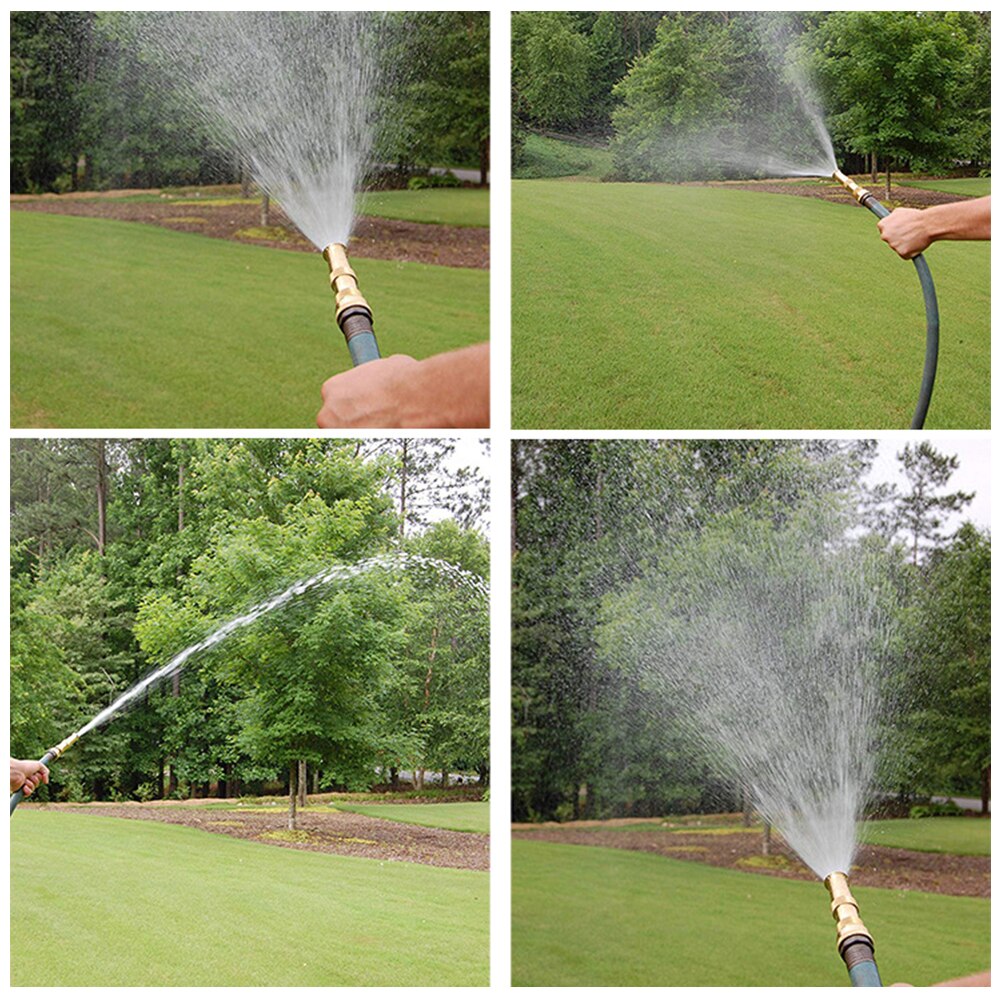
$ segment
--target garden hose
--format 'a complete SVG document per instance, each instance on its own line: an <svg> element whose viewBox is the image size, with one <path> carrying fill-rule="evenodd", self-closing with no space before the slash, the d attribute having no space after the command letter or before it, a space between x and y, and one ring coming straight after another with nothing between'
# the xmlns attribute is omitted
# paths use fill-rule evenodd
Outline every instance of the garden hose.
<svg viewBox="0 0 1001 1001"><path fill-rule="evenodd" d="M68 748L74 744L81 734L76 732L59 744L47 751L40 760L40 763L47 766L53 761L64 753ZM10 814L12 815L17 806L24 798L24 792L23 788L15 791L10 798Z"/></svg>
<svg viewBox="0 0 1001 1001"><path fill-rule="evenodd" d="M830 895L832 915L837 924L837 948L846 966L853 987L879 987L883 985L875 962L873 940L868 930L860 918L858 904L851 892L847 876L840 872L833 872L823 881Z"/></svg>
<svg viewBox="0 0 1001 1001"><path fill-rule="evenodd" d="M381 358L373 330L373 320L370 306L359 290L356 274L349 264L345 245L338 243L331 243L322 251L329 268L329 279L336 303L336 320L344 335L355 366Z"/></svg>
<svg viewBox="0 0 1001 1001"><path fill-rule="evenodd" d="M923 256L919 254L912 259L922 287L926 318L926 344L924 365L918 401L911 423L910 428L916 430L922 429L931 399L936 374L939 340L939 316L936 292L929 268ZM891 213L866 189L861 187L839 170L835 170L832 176L851 192L857 201L879 218L884 218Z"/></svg>

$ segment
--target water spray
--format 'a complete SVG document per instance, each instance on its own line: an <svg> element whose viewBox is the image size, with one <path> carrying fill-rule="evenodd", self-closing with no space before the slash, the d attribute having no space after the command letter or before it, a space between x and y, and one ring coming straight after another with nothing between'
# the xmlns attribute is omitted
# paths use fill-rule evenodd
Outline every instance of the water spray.
<svg viewBox="0 0 1001 1001"><path fill-rule="evenodd" d="M330 286L335 295L336 311L336 320L344 335L355 366L381 358L373 330L373 320L370 306L358 287L356 274L349 264L345 244L335 242L325 246L323 256L328 265Z"/></svg>
<svg viewBox="0 0 1001 1001"><path fill-rule="evenodd" d="M831 872L823 882L831 897L831 912L837 926L837 948L847 968L853 987L879 987L883 985L875 962L873 940L867 928L860 918L858 904L851 892L847 875L841 872Z"/></svg>
<svg viewBox="0 0 1001 1001"><path fill-rule="evenodd" d="M937 366L939 335L939 316L936 292L929 268L923 256L919 254L912 259L922 287L926 317L926 347L924 367L918 401L910 427L916 430L922 430L933 390ZM891 213L868 191L836 168L831 176L844 186L860 204L882 220Z"/></svg>
<svg viewBox="0 0 1001 1001"><path fill-rule="evenodd" d="M431 571L452 582L465 588L479 600L488 601L489 591L484 580L476 574L443 560L411 553L395 552L366 558L352 564L337 564L295 583L220 626L204 638L183 650L130 688L78 730L47 752L40 760L45 766L59 757L83 735L100 726L133 703L145 692L164 679L178 674L194 655L211 649L239 629L250 625L263 615L276 610L307 593L338 581L348 580L369 571L413 568ZM354 285L356 292L353 303L345 302L344 311L364 308L368 316L369 334L375 354L356 359L356 365L379 356L371 332L371 320L367 304ZM333 244L323 252L331 264L331 284L334 284L334 261L339 250L347 273L354 279L354 274L347 265L343 245ZM11 815L24 797L23 788L11 795L10 808Z"/></svg>

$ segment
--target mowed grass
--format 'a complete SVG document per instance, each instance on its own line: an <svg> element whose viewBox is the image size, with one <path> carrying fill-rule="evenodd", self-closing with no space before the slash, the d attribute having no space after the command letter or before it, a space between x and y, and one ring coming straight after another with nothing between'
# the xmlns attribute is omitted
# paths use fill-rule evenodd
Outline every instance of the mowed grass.
<svg viewBox="0 0 1001 1001"><path fill-rule="evenodd" d="M969 178L931 179L908 180L904 182L908 186L923 189L976 197L991 195L991 178L987 177L983 178Z"/></svg>
<svg viewBox="0 0 1001 1001"><path fill-rule="evenodd" d="M373 192L365 195L360 206L360 214L398 220L465 227L489 227L489 190L484 188L440 188L414 191L406 190Z"/></svg>
<svg viewBox="0 0 1001 1001"><path fill-rule="evenodd" d="M330 804L338 810L389 820L429 827L465 832L487 833L489 829L489 802L459 802L436 804Z"/></svg>
<svg viewBox="0 0 1001 1001"><path fill-rule="evenodd" d="M746 874L637 852L513 840L512 929L513 981L514 986L848 986L847 974L835 948L829 898L821 884ZM855 888L867 925L874 936L882 979L924 985L989 967L990 901L864 888Z"/></svg>
<svg viewBox="0 0 1001 1001"><path fill-rule="evenodd" d="M20 427L161 427L312 428L325 378L350 368L350 356L334 318L334 303L321 256L238 244L139 224L11 211L11 424ZM404 353L420 358L487 339L490 279L486 271L353 258L359 282L374 311L381 354Z"/></svg>
<svg viewBox="0 0 1001 1001"><path fill-rule="evenodd" d="M872 821L862 825L858 836L864 843L917 851L962 855L986 856L991 854L990 831L990 818L944 817L931 818Z"/></svg>
<svg viewBox="0 0 1001 1001"><path fill-rule="evenodd" d="M537 178L576 177L599 180L610 172L613 166L612 152L607 148L580 143L573 143L545 136L529 133L526 137L524 146L514 171L514 177L530 179Z"/></svg>
<svg viewBox="0 0 1001 1001"><path fill-rule="evenodd" d="M925 319L920 287L912 264L901 260L879 239L873 216L856 206L737 190L663 185L515 181L513 185L512 419L516 428L907 428L916 402L924 359ZM942 322L938 379L926 425L930 428L989 427L989 245L965 242L936 244L926 255L937 286Z"/></svg>
<svg viewBox="0 0 1001 1001"><path fill-rule="evenodd" d="M260 845L171 825L19 809L11 821L11 983L15 986L196 986L485 985L488 979L488 874L344 857Z"/></svg>

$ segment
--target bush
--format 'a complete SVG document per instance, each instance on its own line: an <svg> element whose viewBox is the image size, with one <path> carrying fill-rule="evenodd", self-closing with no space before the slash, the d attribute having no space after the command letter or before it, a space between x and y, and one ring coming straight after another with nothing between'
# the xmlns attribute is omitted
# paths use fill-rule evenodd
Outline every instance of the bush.
<svg viewBox="0 0 1001 1001"><path fill-rule="evenodd" d="M407 185L409 190L421 190L435 188L450 188L461 187L462 183L450 170L443 174L428 174L411 177Z"/></svg>
<svg viewBox="0 0 1001 1001"><path fill-rule="evenodd" d="M931 802L923 804L918 804L912 807L909 813L910 819L920 819L932 817L953 816L963 816L963 810L951 799L944 803L937 803Z"/></svg>

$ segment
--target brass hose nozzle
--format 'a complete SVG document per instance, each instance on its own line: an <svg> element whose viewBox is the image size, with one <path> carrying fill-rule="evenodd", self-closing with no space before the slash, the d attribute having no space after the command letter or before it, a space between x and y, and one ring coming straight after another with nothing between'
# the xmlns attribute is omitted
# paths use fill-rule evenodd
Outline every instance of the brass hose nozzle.
<svg viewBox="0 0 1001 1001"><path fill-rule="evenodd" d="M831 176L844 186L860 204L865 205L865 200L871 196L871 192L857 184L853 179L836 169Z"/></svg>
<svg viewBox="0 0 1001 1001"><path fill-rule="evenodd" d="M840 954L851 940L861 936L868 940L871 948L873 938L859 916L859 906L850 889L847 875L840 872L833 872L823 881L830 895L832 916L837 926L837 945Z"/></svg>
<svg viewBox="0 0 1001 1001"><path fill-rule="evenodd" d="M359 289L356 274L349 264L345 245L338 243L330 243L322 252L330 271L329 279L331 288L335 295L337 321L340 325L343 314L351 308L362 308L371 316L371 308Z"/></svg>

